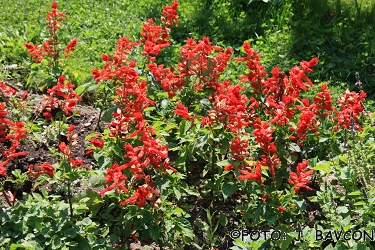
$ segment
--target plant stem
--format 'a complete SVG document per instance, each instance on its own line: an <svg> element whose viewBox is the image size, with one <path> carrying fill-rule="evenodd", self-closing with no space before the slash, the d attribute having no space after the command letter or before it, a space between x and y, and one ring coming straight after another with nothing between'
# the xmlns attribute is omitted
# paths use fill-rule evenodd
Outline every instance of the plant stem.
<svg viewBox="0 0 375 250"><path fill-rule="evenodd" d="M102 130L99 123L100 123L101 117L103 111L101 108L100 111L98 119L95 130L98 129L99 129L100 134L102 131Z"/></svg>
<svg viewBox="0 0 375 250"><path fill-rule="evenodd" d="M216 162L215 147L213 146L211 147L212 153L211 151L212 155L211 170L212 177L211 175L211 178L212 183L215 187L215 166ZM212 197L216 197L213 195L215 195L215 191L216 191L214 187L211 191ZM215 144L215 141L212 143Z"/></svg>
<svg viewBox="0 0 375 250"><path fill-rule="evenodd" d="M71 183L69 179L68 180L68 198L70 209L70 214L72 218L73 216L73 212L72 203L71 194L70 185Z"/></svg>
<svg viewBox="0 0 375 250"><path fill-rule="evenodd" d="M8 204L8 205L12 207L13 205L10 201L6 193L4 188L3 187L2 192L3 194Z"/></svg>

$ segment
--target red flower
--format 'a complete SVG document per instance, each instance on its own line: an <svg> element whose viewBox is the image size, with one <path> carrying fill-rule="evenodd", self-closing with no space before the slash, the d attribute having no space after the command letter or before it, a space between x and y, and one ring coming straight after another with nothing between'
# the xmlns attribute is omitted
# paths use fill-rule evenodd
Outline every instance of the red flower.
<svg viewBox="0 0 375 250"><path fill-rule="evenodd" d="M94 146L99 148L102 149L104 145L104 140L100 140L95 138L92 138L90 141Z"/></svg>
<svg viewBox="0 0 375 250"><path fill-rule="evenodd" d="M282 212L286 211L286 208L283 206L279 206L278 208L278 212Z"/></svg>
<svg viewBox="0 0 375 250"><path fill-rule="evenodd" d="M28 92L26 91L24 91L22 96L22 100L25 101L26 100L28 96Z"/></svg>
<svg viewBox="0 0 375 250"><path fill-rule="evenodd" d="M255 171L251 173L248 171L243 170L239 170L239 171L242 175L243 176L238 176L237 179L242 180L257 180L262 183L263 183L261 171L261 166L260 162L257 162L256 164Z"/></svg>
<svg viewBox="0 0 375 250"><path fill-rule="evenodd" d="M131 237L134 241L139 242L139 240L136 235L132 233L133 234L130 234Z"/></svg>
<svg viewBox="0 0 375 250"><path fill-rule="evenodd" d="M189 114L188 113L188 108L187 108L180 103L178 103L176 104L177 108L174 112L176 114L185 119L190 120L191 120L191 118Z"/></svg>
<svg viewBox="0 0 375 250"><path fill-rule="evenodd" d="M201 125L203 126L207 126L205 125L211 126L212 124L212 122L210 118L208 117L203 116L201 119Z"/></svg>
<svg viewBox="0 0 375 250"><path fill-rule="evenodd" d="M362 91L359 94L353 91L351 92L347 89L343 95L342 94L338 101L337 100L340 111L335 111L337 118L338 124L334 128L335 132L339 127L348 129L354 126L357 130L362 130L361 126L356 122L359 118L360 113L364 111L363 104L365 101L366 93Z"/></svg>
<svg viewBox="0 0 375 250"><path fill-rule="evenodd" d="M69 54L69 52L74 50L77 44L78 40L77 38L75 39L74 39L68 43L67 47L64 50L65 54L66 52L65 58L69 56L68 52Z"/></svg>
<svg viewBox="0 0 375 250"><path fill-rule="evenodd" d="M38 167L37 165L33 167L33 165L29 165L29 176L34 177L36 180L40 175L44 174L46 174L49 175L52 179L54 176L54 168L52 165L45 163L44 164L40 164Z"/></svg>
<svg viewBox="0 0 375 250"><path fill-rule="evenodd" d="M69 159L73 166L78 167L82 165L83 164L83 160L70 158L71 159Z"/></svg>
<svg viewBox="0 0 375 250"><path fill-rule="evenodd" d="M131 203L129 204L134 204L136 203L141 208L145 206L145 202L148 201L153 201L155 198L155 194L159 194L159 190L153 189L151 185L147 184L143 184L145 185L139 186L138 185L137 189L133 195L133 196L120 203L120 205L125 205Z"/></svg>
<svg viewBox="0 0 375 250"><path fill-rule="evenodd" d="M93 148L89 148L91 149L86 150L85 154L88 155L92 154L93 152Z"/></svg>
<svg viewBox="0 0 375 250"><path fill-rule="evenodd" d="M272 134L274 131L275 130L271 128L268 123L264 122L263 122L259 124L255 124L254 126L256 129L253 133L256 138L255 141L259 143L263 150L267 151L268 149L273 150L274 148L274 146L270 146L270 142L272 141Z"/></svg>
<svg viewBox="0 0 375 250"><path fill-rule="evenodd" d="M72 124L71 124L68 130L68 134L66 135L70 136L73 131L74 131L76 127Z"/></svg>
<svg viewBox="0 0 375 250"><path fill-rule="evenodd" d="M294 189L297 194L298 194L298 190L301 188L304 188L308 190L312 190L313 189L306 185L310 183L310 177L313 173L313 170L307 171L306 170L306 169L308 165L309 164L307 160L302 161L304 162L298 164L297 167L297 171L296 173L292 172L290 174L290 179L288 180L289 184L293 184L295 186Z"/></svg>
<svg viewBox="0 0 375 250"><path fill-rule="evenodd" d="M323 112L326 111L333 111L332 100L331 96L329 91L326 91L327 87L326 83L321 86L321 92L317 94L316 95L313 100L316 106L316 114L321 116L323 115L327 117L330 114L327 112Z"/></svg>
<svg viewBox="0 0 375 250"><path fill-rule="evenodd" d="M0 162L0 175L2 175L6 177L7 177L7 168L6 170L5 166L7 162L8 161L4 162Z"/></svg>
<svg viewBox="0 0 375 250"><path fill-rule="evenodd" d="M127 178L122 172L118 164L117 163L113 163L112 168L108 168L107 170L107 174L105 178L105 182L108 183L112 183L112 184L100 192L99 195L103 196L105 193L111 190L116 189L116 190L118 193L120 189L126 193L130 192L124 186L125 182Z"/></svg>
<svg viewBox="0 0 375 250"><path fill-rule="evenodd" d="M59 145L59 149L67 156L71 155L70 154L70 150L68 146L67 146L65 142L61 142Z"/></svg>

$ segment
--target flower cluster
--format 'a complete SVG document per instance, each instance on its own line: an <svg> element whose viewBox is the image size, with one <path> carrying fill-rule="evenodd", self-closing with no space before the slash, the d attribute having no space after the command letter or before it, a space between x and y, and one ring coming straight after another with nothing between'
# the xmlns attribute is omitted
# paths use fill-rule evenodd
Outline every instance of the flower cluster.
<svg viewBox="0 0 375 250"><path fill-rule="evenodd" d="M306 167L307 168L309 163L307 162L309 161L305 160L303 162L298 164L297 167L296 174L295 172L291 172L290 175L290 179L288 180L289 184L290 184L294 185L294 189L297 194L298 194L299 189L302 188L309 190L312 190L312 188L306 185L310 183L310 177L313 173L313 170L306 171Z"/></svg>
<svg viewBox="0 0 375 250"><path fill-rule="evenodd" d="M128 59L131 49L140 44L129 41L129 38L124 38L119 40L112 61L109 55L102 55L102 59L108 63L100 70L96 69L92 71L97 82L104 80L113 80L116 84L116 89L114 101L118 108L112 115L113 119L109 126L111 137L120 139L124 141L129 139L138 140L140 145L133 147L130 143L125 143L124 147L126 163L120 165L114 162L111 167L107 171L106 183L110 185L99 194L103 195L110 190L116 189L117 191L121 190L127 193L131 193L124 185L128 182L137 181L137 188L130 198L120 203L121 205L134 204L143 207L146 201L154 201L154 194L158 193L146 170L150 168L163 171L167 170L178 171L169 165L168 151L168 147L160 144L160 139L155 138L155 131L152 126L148 126L143 114L145 109L156 103L147 97L147 85L145 80L140 81L136 66L136 62ZM143 28L141 43L147 48L149 42L161 47L168 43L168 27L172 25L176 20L176 13L177 3L173 3L171 7L165 6L162 21L166 23L160 28L149 21L147 26L146 23ZM149 60L153 60L151 55L158 55L157 49L152 51L145 50L145 53L150 56ZM95 145L102 146L98 141L90 141ZM124 172L129 173L128 168L132 177L126 176Z"/></svg>
<svg viewBox="0 0 375 250"><path fill-rule="evenodd" d="M60 52L63 51L60 49L57 35L56 31L61 27L61 21L68 16L63 13L57 10L57 3L53 1L52 6L52 11L47 13L46 18L48 22L47 26L49 30L50 36L49 41L43 42L41 46L37 44L34 45L30 43L25 43L24 45L28 50L29 53L36 62L39 63L46 57L52 59L51 64L52 64L58 60ZM68 43L67 47L63 49L65 53L64 58L69 57L69 52L74 50L77 44L78 39L74 39Z"/></svg>
<svg viewBox="0 0 375 250"><path fill-rule="evenodd" d="M364 111L363 104L365 101L366 93L362 91L359 94L353 91L351 92L347 89L343 95L339 99L337 102L339 107L339 111L334 112L336 113L337 124L334 128L334 130L338 130L340 128L351 129L355 129L362 130L362 127L356 122L359 118L359 114Z"/></svg>
<svg viewBox="0 0 375 250"><path fill-rule="evenodd" d="M163 24L162 26L155 25L153 19L148 19L146 23L143 23L143 28L141 33L142 39L141 37L140 43L144 45L144 49L142 53L143 57L147 55L148 60L152 62L156 60L155 56L159 56L161 49L170 45L170 39L169 32L170 34L170 29L174 24L178 24L177 14L178 2L173 2L171 6L165 6L163 9L161 20Z"/></svg>
<svg viewBox="0 0 375 250"><path fill-rule="evenodd" d="M10 146L6 149L1 152L2 158L0 162L0 175L7 176L6 169L6 165L8 165L13 159L21 156L25 156L28 152L17 152L18 147L19 149L21 139L26 138L27 129L24 127L24 123L20 121L18 122L14 122L7 118L8 112L6 109L6 105L2 102L0 105L0 141L4 146L8 140L11 140ZM8 88L4 83L0 82L0 88L10 95L15 95L16 93Z"/></svg>
<svg viewBox="0 0 375 250"><path fill-rule="evenodd" d="M176 95L177 91L182 89L186 82L192 79L196 90L199 91L206 87L210 87L212 89L217 89L216 84L217 80L226 67L232 53L231 47L222 52L223 48L217 46L213 46L209 38L206 37L196 42L191 38L187 39L186 45L182 46L180 50L180 61L178 64L178 71L175 71L173 67L165 68L163 64L157 65L153 62L148 65L148 67L158 82L161 81L161 86L168 94L170 98ZM219 53L215 56L215 52Z"/></svg>
<svg viewBox="0 0 375 250"><path fill-rule="evenodd" d="M185 119L190 121L193 120L188 113L188 108L183 105L184 104L178 103L176 104L177 108L177 109L173 112L177 115Z"/></svg>
<svg viewBox="0 0 375 250"><path fill-rule="evenodd" d="M128 65L129 63L128 57L133 47L139 45L137 42L131 42L129 37L125 37L118 40L116 48L111 59L110 55L106 54L102 54L102 60L107 63L100 69L95 69L92 71L94 79L98 82L105 80L112 80L116 82L117 80L121 81L124 79L121 77L125 75L130 78L137 76L136 72L130 71L128 70L129 66L131 69L132 67Z"/></svg>
<svg viewBox="0 0 375 250"><path fill-rule="evenodd" d="M215 87L216 91L209 98L212 102L214 109L208 111L209 124L222 124L232 132L237 134L243 128L248 126L251 124L250 117L251 113L249 113L247 107L248 99L245 94L241 94L242 88L238 85L231 85L231 81L226 81L222 82L218 82Z"/></svg>
<svg viewBox="0 0 375 250"><path fill-rule="evenodd" d="M254 126L254 128L256 128L253 133L256 138L255 140L266 154L260 156L261 160L260 164L263 166L268 166L269 172L273 175L271 176L275 176L275 168L281 165L280 159L279 158L275 152L276 152L276 147L273 141L272 135L274 131L275 130L271 128L268 123L264 122L260 122L260 120L258 120L258 121Z"/></svg>
<svg viewBox="0 0 375 250"><path fill-rule="evenodd" d="M82 98L74 92L75 86L69 82L65 84L66 79L65 76L60 76L57 85L47 90L47 93L50 95L44 97L44 101L42 103L42 107L43 115L47 120L52 119L53 121L54 117L52 114L54 110L62 110L66 115L70 116L74 110L74 108L77 104Z"/></svg>

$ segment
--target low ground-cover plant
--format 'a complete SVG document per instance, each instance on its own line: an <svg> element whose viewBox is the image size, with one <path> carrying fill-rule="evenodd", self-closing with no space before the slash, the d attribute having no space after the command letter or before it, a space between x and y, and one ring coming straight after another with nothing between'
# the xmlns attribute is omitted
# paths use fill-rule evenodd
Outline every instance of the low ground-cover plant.
<svg viewBox="0 0 375 250"><path fill-rule="evenodd" d="M92 165L84 168L81 159L76 159L73 154L78 135L73 125L68 126L69 119L80 96L74 92L74 86L60 74L40 110L46 120L58 121L58 134L65 134L52 151L58 159L57 164L41 163L30 167L28 176L36 178L34 190L45 181L67 187L66 195L60 196L41 188L42 195L35 192L0 213L2 247L59 248L64 245L74 247L100 249L104 247L129 247L129 241L148 243L155 242L162 247L183 249L189 245L198 248L223 248L234 245L232 249L308 247L370 247L372 239L363 237L358 241L353 233L350 240L332 237L332 232L358 230L371 233L374 229L373 221L373 154L363 153L372 151L374 143L373 115L365 107L366 92L346 90L334 100L326 82L315 86L308 77L319 58L304 61L285 72L274 66L269 76L259 54L246 41L243 45L241 57L233 58L233 49L213 45L207 36L201 40L187 39L186 44L179 49L178 64L164 63L160 54L171 45L170 31L178 22L177 2L164 7L160 21L149 19L143 25L140 41L132 41L130 37L120 38L113 54L103 54L104 67L93 70L94 81L79 90L92 87L104 92L99 118L109 121L108 127L99 133L95 132L84 138L90 142L86 153L93 156ZM283 237L248 238L242 229L281 232ZM13 125L4 110L1 122L6 140L17 137L7 135L6 127ZM230 73L230 79L226 79L229 63L247 66L243 72ZM70 186L77 180L87 184L86 190L75 194ZM199 209L205 212L194 215L191 204L201 200ZM219 241L218 229L226 233L233 230L224 240L227 244ZM214 211L218 205L234 207L230 212ZM5 177L9 160L3 162L0 174ZM52 227L58 234L45 234L44 227ZM320 241L316 237L316 232L322 232ZM4 188L3 196L8 198L9 194ZM52 59L58 54L45 54ZM52 8L57 12L57 5L54 1ZM20 221L21 216L26 216L25 222ZM90 189L100 187L96 193ZM6 149L2 155L8 158ZM59 212L57 218L50 215Z"/></svg>

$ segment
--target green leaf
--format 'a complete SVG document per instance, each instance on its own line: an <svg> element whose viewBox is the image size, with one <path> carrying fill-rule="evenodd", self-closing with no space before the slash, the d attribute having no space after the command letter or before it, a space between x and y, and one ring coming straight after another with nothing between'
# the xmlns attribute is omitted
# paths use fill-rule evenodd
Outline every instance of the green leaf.
<svg viewBox="0 0 375 250"><path fill-rule="evenodd" d="M228 181L224 182L222 189L222 194L223 192L224 199L226 199L233 195L235 191L236 192L237 191L239 187L237 183L231 181Z"/></svg>
<svg viewBox="0 0 375 250"><path fill-rule="evenodd" d="M97 90L99 88L100 84L95 84L90 86L85 90L89 93L95 92L95 90Z"/></svg>
<svg viewBox="0 0 375 250"><path fill-rule="evenodd" d="M227 225L228 221L227 217L222 213L220 213L219 221L222 226L225 227Z"/></svg>
<svg viewBox="0 0 375 250"><path fill-rule="evenodd" d="M230 146L229 141L226 139L220 141L220 145L219 152L222 154L228 153L227 152Z"/></svg>
<svg viewBox="0 0 375 250"><path fill-rule="evenodd" d="M37 181L34 185L32 190L34 190L32 191L36 190L37 187L41 185L48 179L49 179L49 176L45 175L41 175L37 180ZM33 194L35 194L34 192Z"/></svg>
<svg viewBox="0 0 375 250"><path fill-rule="evenodd" d="M86 206L84 205L80 205L75 208L75 209L79 215L80 214L83 213L89 210L90 209Z"/></svg>
<svg viewBox="0 0 375 250"><path fill-rule="evenodd" d="M358 196L362 195L362 192L360 191L354 191L347 194L350 196Z"/></svg>
<svg viewBox="0 0 375 250"><path fill-rule="evenodd" d="M9 244L11 239L9 238L2 238L2 242L0 242L0 246L3 246Z"/></svg>
<svg viewBox="0 0 375 250"><path fill-rule="evenodd" d="M163 129L166 131L168 131L172 129L177 128L177 125L174 123L170 123Z"/></svg>
<svg viewBox="0 0 375 250"><path fill-rule="evenodd" d="M158 227L154 225L152 226L150 226L149 231L150 236L156 243L159 239L160 231Z"/></svg>
<svg viewBox="0 0 375 250"><path fill-rule="evenodd" d="M169 102L169 100L165 99L164 99L161 101L161 105L162 109L167 109Z"/></svg>
<svg viewBox="0 0 375 250"><path fill-rule="evenodd" d="M295 200L295 204L297 204L299 208L303 211L306 210L306 205L305 200Z"/></svg>
<svg viewBox="0 0 375 250"><path fill-rule="evenodd" d="M191 123L189 121L183 120L182 120L180 124L180 137L182 137L186 135L186 133L191 126Z"/></svg>
<svg viewBox="0 0 375 250"><path fill-rule="evenodd" d="M39 142L42 142L43 141L43 137L41 133L39 132L34 132L33 135L35 139Z"/></svg>
<svg viewBox="0 0 375 250"><path fill-rule="evenodd" d="M84 218L81 222L82 225L87 226L91 224L92 222L92 221L89 217L85 217L87 218Z"/></svg>
<svg viewBox="0 0 375 250"><path fill-rule="evenodd" d="M179 208L175 208L172 212L173 215L177 215L180 216L184 214L185 213L183 209Z"/></svg>
<svg viewBox="0 0 375 250"><path fill-rule="evenodd" d="M208 108L211 107L211 103L209 99L205 98L204 98L200 100L201 105L208 107Z"/></svg>
<svg viewBox="0 0 375 250"><path fill-rule="evenodd" d="M82 237L82 236L78 234L75 239L77 241L78 245L78 249L92 249L90 245L87 240Z"/></svg>
<svg viewBox="0 0 375 250"><path fill-rule="evenodd" d="M338 207L337 208L337 213L340 214L344 214L348 213L349 210L348 209L346 206L340 206Z"/></svg>
<svg viewBox="0 0 375 250"><path fill-rule="evenodd" d="M106 167L111 161L110 158L104 157L105 156L100 156L98 159L98 164L100 169L102 169Z"/></svg>
<svg viewBox="0 0 375 250"><path fill-rule="evenodd" d="M227 166L228 165L232 163L227 159L216 163L216 165L220 166L221 167Z"/></svg>
<svg viewBox="0 0 375 250"><path fill-rule="evenodd" d="M344 180L352 179L352 175L353 171L351 167L347 166L346 166L341 169L341 173L340 177L343 181Z"/></svg>
<svg viewBox="0 0 375 250"><path fill-rule="evenodd" d="M206 136L201 137L198 142L199 143L195 145L196 148L200 148L204 146L207 142L209 138L209 135L204 135Z"/></svg>
<svg viewBox="0 0 375 250"><path fill-rule="evenodd" d="M199 192L194 189L190 188L191 187L186 184L188 183L183 182L181 185L181 187L186 193L190 195L199 196Z"/></svg>
<svg viewBox="0 0 375 250"><path fill-rule="evenodd" d="M86 89L96 83L94 82L89 82L87 83L86 83L77 87L75 90L75 93L79 95L81 95Z"/></svg>
<svg viewBox="0 0 375 250"><path fill-rule="evenodd" d="M328 140L328 138L324 137L323 138L319 138L319 143L320 143L324 142Z"/></svg>
<svg viewBox="0 0 375 250"><path fill-rule="evenodd" d="M116 111L114 110L117 110L117 106L112 106L114 107L111 107L104 111L103 116L102 114L101 120L107 122L111 122L112 118L112 113Z"/></svg>
<svg viewBox="0 0 375 250"><path fill-rule="evenodd" d="M194 239L195 235L194 232L190 223L187 219L183 218L178 218L176 221L176 226L180 228L185 234L185 235L191 239Z"/></svg>
<svg viewBox="0 0 375 250"><path fill-rule="evenodd" d="M317 163L315 167L312 167L313 170L318 171L322 171L326 174L331 172L332 171L329 163L325 161L321 161Z"/></svg>
<svg viewBox="0 0 375 250"><path fill-rule="evenodd" d="M31 247L27 247L23 245L19 244L12 244L9 248L9 250L18 250L22 249L27 250L33 250L33 248Z"/></svg>
<svg viewBox="0 0 375 250"><path fill-rule="evenodd" d="M77 232L75 228L70 228L68 229L64 232L66 236L73 239L77 234Z"/></svg>
<svg viewBox="0 0 375 250"><path fill-rule="evenodd" d="M295 143L290 143L289 146L290 150L294 151L295 152L301 152L301 150L299 146Z"/></svg>
<svg viewBox="0 0 375 250"><path fill-rule="evenodd" d="M42 200L43 202L43 197L39 194L38 193L34 193L32 194L35 199L41 202Z"/></svg>
<svg viewBox="0 0 375 250"><path fill-rule="evenodd" d="M174 187L173 188L174 193L176 196L177 200L180 200L181 196L181 194L179 190Z"/></svg>
<svg viewBox="0 0 375 250"><path fill-rule="evenodd" d="M359 201L353 204L355 206L363 206L367 204L367 203L363 201Z"/></svg>
<svg viewBox="0 0 375 250"><path fill-rule="evenodd" d="M206 212L207 220L209 224L212 224L212 217L209 209L207 209Z"/></svg>
<svg viewBox="0 0 375 250"><path fill-rule="evenodd" d="M52 243L52 249L60 249L61 247L61 241L60 237L56 235L53 240Z"/></svg>

